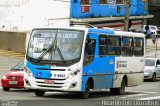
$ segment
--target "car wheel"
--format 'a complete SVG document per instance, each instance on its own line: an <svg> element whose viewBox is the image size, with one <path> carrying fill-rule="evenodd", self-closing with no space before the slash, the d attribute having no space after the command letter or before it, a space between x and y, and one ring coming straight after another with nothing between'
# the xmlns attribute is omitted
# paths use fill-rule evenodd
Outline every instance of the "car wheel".
<svg viewBox="0 0 160 106"><path fill-rule="evenodd" d="M91 83L87 82L85 87L85 91L84 92L80 92L80 94L81 98L86 99L89 97L90 93L90 84Z"/></svg>
<svg viewBox="0 0 160 106"><path fill-rule="evenodd" d="M45 92L46 91L39 90L35 90L34 92L36 96L44 96Z"/></svg>
<svg viewBox="0 0 160 106"><path fill-rule="evenodd" d="M3 87L4 92L5 91L9 91L11 89L8 87Z"/></svg>
<svg viewBox="0 0 160 106"><path fill-rule="evenodd" d="M154 83L156 80L156 75L157 74L153 73L151 81L152 80Z"/></svg>

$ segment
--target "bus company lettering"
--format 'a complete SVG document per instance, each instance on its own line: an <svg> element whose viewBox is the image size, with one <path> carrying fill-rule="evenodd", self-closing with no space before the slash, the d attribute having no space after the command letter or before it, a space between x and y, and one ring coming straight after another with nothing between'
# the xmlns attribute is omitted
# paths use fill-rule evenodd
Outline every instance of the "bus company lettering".
<svg viewBox="0 0 160 106"><path fill-rule="evenodd" d="M127 61L121 60L117 60L117 62L116 67L119 68L127 67Z"/></svg>

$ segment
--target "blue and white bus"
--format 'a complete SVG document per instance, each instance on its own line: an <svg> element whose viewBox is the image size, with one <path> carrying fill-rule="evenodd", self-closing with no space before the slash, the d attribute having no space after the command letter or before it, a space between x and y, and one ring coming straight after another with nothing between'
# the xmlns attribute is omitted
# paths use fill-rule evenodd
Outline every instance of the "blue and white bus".
<svg viewBox="0 0 160 106"><path fill-rule="evenodd" d="M38 96L42 96L48 91L55 91L72 92L79 93L82 98L88 98L90 94L90 89L96 90L97 89L110 89L110 92L116 94L124 94L125 90L125 87L135 86L141 84L143 80L145 52L145 38L144 34L130 32L118 31L111 29L85 28L80 28L71 27L67 28L41 28L33 29L30 38L27 50L25 62L24 83L25 87L28 88L34 89L35 95Z"/></svg>

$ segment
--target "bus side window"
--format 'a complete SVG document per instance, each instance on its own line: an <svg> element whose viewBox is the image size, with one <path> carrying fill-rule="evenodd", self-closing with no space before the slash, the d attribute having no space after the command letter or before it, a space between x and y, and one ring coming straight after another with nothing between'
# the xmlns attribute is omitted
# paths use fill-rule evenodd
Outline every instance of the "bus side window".
<svg viewBox="0 0 160 106"><path fill-rule="evenodd" d="M125 56L133 56L133 38L129 37L122 37L122 55Z"/></svg>
<svg viewBox="0 0 160 106"><path fill-rule="evenodd" d="M120 36L108 36L108 55L121 55L121 40Z"/></svg>
<svg viewBox="0 0 160 106"><path fill-rule="evenodd" d="M85 49L84 62L84 63L82 64L87 65L93 61L94 60L95 50L96 40L94 39L87 39L85 45Z"/></svg>
<svg viewBox="0 0 160 106"><path fill-rule="evenodd" d="M107 36L105 35L99 35L99 53L100 57L106 56L107 54Z"/></svg>
<svg viewBox="0 0 160 106"><path fill-rule="evenodd" d="M137 56L143 56L144 55L143 51L144 53L144 48L143 39L141 38L134 38L134 55Z"/></svg>

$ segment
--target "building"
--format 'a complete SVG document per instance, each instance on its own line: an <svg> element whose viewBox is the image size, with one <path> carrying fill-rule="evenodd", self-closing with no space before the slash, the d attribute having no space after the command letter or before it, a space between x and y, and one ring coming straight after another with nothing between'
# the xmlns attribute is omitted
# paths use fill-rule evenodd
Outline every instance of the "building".
<svg viewBox="0 0 160 106"><path fill-rule="evenodd" d="M60 26L68 26L72 24L79 23L85 23L90 24L97 27L109 27L113 28L124 29L125 10L125 6L126 0L0 0L0 10L5 10L5 13L4 11L0 11L1 15L3 12L3 16L0 17L0 30L17 31L22 31L29 30L35 27L38 27L46 25ZM146 0L130 0L130 23L132 24L130 30L132 29L141 30L141 26L142 26L146 19L154 17L152 16L154 15L149 15L146 6Z"/></svg>
<svg viewBox="0 0 160 106"><path fill-rule="evenodd" d="M149 20L149 24L156 25L160 27L160 17L159 19L160 15L160 11L159 13L160 9L160 0L149 0L149 4L148 2L149 6L149 13L153 14L154 16L153 20L151 20L153 21Z"/></svg>

